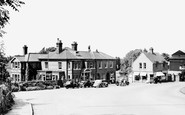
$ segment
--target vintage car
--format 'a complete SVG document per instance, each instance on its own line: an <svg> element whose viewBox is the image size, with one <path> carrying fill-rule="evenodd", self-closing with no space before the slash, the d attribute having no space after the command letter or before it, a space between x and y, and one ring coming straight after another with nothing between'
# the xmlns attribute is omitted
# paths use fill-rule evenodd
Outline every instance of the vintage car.
<svg viewBox="0 0 185 115"><path fill-rule="evenodd" d="M95 80L94 85L93 83L93 87L97 88L97 87L101 88L102 87L108 87L108 83L106 81L100 80Z"/></svg>
<svg viewBox="0 0 185 115"><path fill-rule="evenodd" d="M71 88L79 88L80 84L79 86L79 83L75 82L70 80L71 81L66 81L66 84L65 82L64 86L66 89Z"/></svg>

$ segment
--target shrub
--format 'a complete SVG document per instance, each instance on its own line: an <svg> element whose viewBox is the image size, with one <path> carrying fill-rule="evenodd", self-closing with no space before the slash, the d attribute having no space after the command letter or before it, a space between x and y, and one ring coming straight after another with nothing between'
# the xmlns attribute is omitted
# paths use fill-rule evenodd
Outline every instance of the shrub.
<svg viewBox="0 0 185 115"><path fill-rule="evenodd" d="M41 90L41 88L37 86L33 87L28 87L27 86L26 91L30 91Z"/></svg>
<svg viewBox="0 0 185 115"><path fill-rule="evenodd" d="M19 91L19 87L18 87L14 85L12 85L11 88L12 88L12 92L18 92Z"/></svg>

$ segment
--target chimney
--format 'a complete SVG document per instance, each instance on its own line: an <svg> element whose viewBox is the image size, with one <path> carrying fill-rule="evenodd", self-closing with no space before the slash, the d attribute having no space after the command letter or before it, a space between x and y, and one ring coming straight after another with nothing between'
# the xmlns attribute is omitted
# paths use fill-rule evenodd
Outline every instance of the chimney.
<svg viewBox="0 0 185 115"><path fill-rule="evenodd" d="M154 54L154 49L152 47L148 50L150 50L150 53Z"/></svg>
<svg viewBox="0 0 185 115"><path fill-rule="evenodd" d="M77 46L78 46L77 42L74 41L71 45L73 50L77 51Z"/></svg>
<svg viewBox="0 0 185 115"><path fill-rule="evenodd" d="M88 49L88 51L91 52L91 49L89 44Z"/></svg>
<svg viewBox="0 0 185 115"><path fill-rule="evenodd" d="M62 46L63 44L61 40L60 41L58 37L57 39L56 48L56 50L58 54L62 52Z"/></svg>
<svg viewBox="0 0 185 115"><path fill-rule="evenodd" d="M23 48L23 55L26 55L28 53L28 49L27 45L24 45Z"/></svg>

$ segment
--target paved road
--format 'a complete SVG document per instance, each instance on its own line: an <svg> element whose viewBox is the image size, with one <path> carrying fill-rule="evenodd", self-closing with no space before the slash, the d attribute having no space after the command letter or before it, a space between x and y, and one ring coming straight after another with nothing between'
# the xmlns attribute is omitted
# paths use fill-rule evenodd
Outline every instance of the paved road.
<svg viewBox="0 0 185 115"><path fill-rule="evenodd" d="M75 115L133 115L185 115L185 95L178 91L183 87L185 87L185 82L183 83L174 83L152 84L133 84L129 86L123 87L111 86L108 88L93 88L71 89L59 89L53 90L37 91L23 92L15 93L16 97L21 99L25 99L33 104L34 111L35 115Z"/></svg>

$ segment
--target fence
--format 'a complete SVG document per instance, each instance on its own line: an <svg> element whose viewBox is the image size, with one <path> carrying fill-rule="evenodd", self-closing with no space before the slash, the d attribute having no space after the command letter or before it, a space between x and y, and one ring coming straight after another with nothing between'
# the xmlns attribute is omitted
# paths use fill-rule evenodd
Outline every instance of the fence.
<svg viewBox="0 0 185 115"><path fill-rule="evenodd" d="M8 111L8 109L9 111L14 102L12 94L10 89L8 85L9 84L3 84L1 85L0 86L0 115L2 115Z"/></svg>

